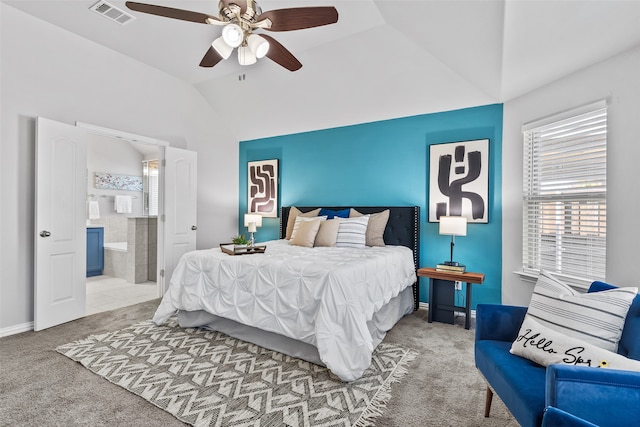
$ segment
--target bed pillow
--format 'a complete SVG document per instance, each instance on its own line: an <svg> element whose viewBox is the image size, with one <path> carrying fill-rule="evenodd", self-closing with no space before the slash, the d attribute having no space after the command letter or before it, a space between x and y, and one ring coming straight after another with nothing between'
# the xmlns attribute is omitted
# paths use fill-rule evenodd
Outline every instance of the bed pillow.
<svg viewBox="0 0 640 427"><path fill-rule="evenodd" d="M337 247L348 247L361 248L366 246L366 232L369 219L369 215L363 215L365 216L350 218L341 218L339 225L336 244Z"/></svg>
<svg viewBox="0 0 640 427"><path fill-rule="evenodd" d="M313 217L317 216L320 211L320 207L309 212L303 213L298 209L294 206L290 207L285 233L285 239L290 240L291 236L295 223L295 219L299 216L306 217Z"/></svg>
<svg viewBox="0 0 640 427"><path fill-rule="evenodd" d="M366 246L380 246L384 248L385 244L383 236L389 217L390 211L387 209L378 213L370 214L370 218L368 224L366 234ZM352 208L349 215L351 217L359 217L364 215Z"/></svg>
<svg viewBox="0 0 640 427"><path fill-rule="evenodd" d="M331 210L326 208L322 208L319 213L318 215L322 216L326 215L328 220L329 219L333 219L335 217L344 218L348 218L350 214L350 210L349 208L341 210Z"/></svg>
<svg viewBox="0 0 640 427"><path fill-rule="evenodd" d="M545 326L528 316L524 321L516 339L511 346L510 353L530 360L545 367L554 364L564 364L634 371L640 371L640 361L630 359L616 353L606 350L582 340L565 335Z"/></svg>
<svg viewBox="0 0 640 427"><path fill-rule="evenodd" d="M547 327L568 336L582 340L599 347L613 352L617 351L618 344L629 308L637 293L637 288L618 288L604 291L588 293L579 293L549 274L543 271L539 275L526 316Z"/></svg>
<svg viewBox="0 0 640 427"><path fill-rule="evenodd" d="M320 247L331 247L336 246L337 239L340 220L338 217L333 219L328 219L320 223L320 227L313 246Z"/></svg>
<svg viewBox="0 0 640 427"><path fill-rule="evenodd" d="M317 220L324 221L327 219L326 216L305 217L301 215L299 215L296 219L294 225L290 238L292 239L295 237L301 223L311 221Z"/></svg>
<svg viewBox="0 0 640 427"><path fill-rule="evenodd" d="M295 233L290 240L290 244L293 245L307 247L313 247L316 236L318 233L320 225L322 221L319 219L311 219L311 220L299 222L298 227Z"/></svg>

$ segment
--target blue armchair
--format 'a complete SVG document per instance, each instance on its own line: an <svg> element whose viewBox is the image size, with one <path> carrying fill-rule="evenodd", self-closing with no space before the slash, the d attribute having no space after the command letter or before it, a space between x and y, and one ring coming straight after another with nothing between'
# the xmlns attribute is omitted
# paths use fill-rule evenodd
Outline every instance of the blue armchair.
<svg viewBox="0 0 640 427"><path fill-rule="evenodd" d="M640 422L640 372L635 372L564 365L552 365L547 368L510 353L511 344L516 338L528 308L514 306L479 304L476 310L475 361L477 367L488 383L484 417L489 416L493 391L497 393L515 418L523 427L554 426L638 426ZM617 352L626 357L640 360L640 294L634 300L628 313ZM588 292L596 292L616 287L600 282L594 282Z"/></svg>

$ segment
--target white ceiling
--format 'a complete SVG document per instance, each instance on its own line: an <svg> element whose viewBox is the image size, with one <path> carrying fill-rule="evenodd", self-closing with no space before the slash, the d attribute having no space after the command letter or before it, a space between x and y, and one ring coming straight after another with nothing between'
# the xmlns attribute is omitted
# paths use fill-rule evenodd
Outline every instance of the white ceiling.
<svg viewBox="0 0 640 427"><path fill-rule="evenodd" d="M109 1L138 18L122 27L89 10L97 0L25 1L3 0L7 4L172 75L194 86L223 118L237 139L243 140L482 105L507 101L592 64L640 45L640 0L440 0L332 0L260 0L263 11L292 7L334 5L340 14L338 24L298 31L270 33L302 62L304 68L293 73L265 58L253 66L241 67L234 56L210 69L197 66L211 43L220 34L220 27L181 21L130 11L122 1ZM217 15L217 0L138 0L144 2Z"/></svg>

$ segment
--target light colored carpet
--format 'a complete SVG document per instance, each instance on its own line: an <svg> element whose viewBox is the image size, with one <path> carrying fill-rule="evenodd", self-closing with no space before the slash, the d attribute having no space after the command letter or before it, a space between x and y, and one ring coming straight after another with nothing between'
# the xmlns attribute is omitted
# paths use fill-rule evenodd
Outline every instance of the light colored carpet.
<svg viewBox="0 0 640 427"><path fill-rule="evenodd" d="M160 300L156 300L95 315L39 332L27 332L0 339L0 425L22 426L31 425L152 426L185 426L180 420L143 399L105 380L55 351L61 345L93 335L98 335L119 330L151 318ZM518 426L499 398L495 395L490 419L483 417L486 384L473 365L473 322L471 331L463 328L464 317L456 319L456 324L427 323L427 309L421 309L413 314L405 317L389 333L383 342L414 349L419 353L416 359L407 366L408 374L399 382L391 385L391 397L381 416L376 419L376 427L407 426Z"/></svg>
<svg viewBox="0 0 640 427"><path fill-rule="evenodd" d="M236 339L219 332L193 328L180 328L175 317L164 325L158 326L149 320L115 332L90 337L57 347L57 351L111 382L124 388L172 414L182 421L195 426L221 426L248 427L252 426L329 427L369 426L381 412L390 397L390 386L407 374L406 365L417 356L417 352L393 344L381 343L374 352L371 365L358 380L346 384L326 368Z"/></svg>

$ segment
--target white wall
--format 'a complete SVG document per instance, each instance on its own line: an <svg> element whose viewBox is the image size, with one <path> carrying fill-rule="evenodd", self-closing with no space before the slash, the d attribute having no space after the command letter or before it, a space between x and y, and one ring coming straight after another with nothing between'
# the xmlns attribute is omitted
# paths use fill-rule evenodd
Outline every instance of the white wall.
<svg viewBox="0 0 640 427"><path fill-rule="evenodd" d="M0 90L2 105L1 117L0 178L0 330L19 329L33 321L34 161L34 133L35 117L40 116L70 124L78 121L168 141L173 146L197 151L199 155L198 182L198 248L212 246L236 233L237 225L238 183L238 145L211 108L194 88L168 75L17 10L0 2L1 77Z"/></svg>
<svg viewBox="0 0 640 427"><path fill-rule="evenodd" d="M94 194L91 199L98 202L100 214L100 218L90 222L94 224L102 224L110 217L117 217L121 218L143 216L143 191L137 191L95 188L95 173L107 173L121 175L138 176L142 181L144 156L127 141L95 135L89 135L87 142L87 194ZM113 198L116 195L132 196L132 212L127 214L115 212ZM115 241L104 238L106 242Z"/></svg>
<svg viewBox="0 0 640 427"><path fill-rule="evenodd" d="M640 47L595 65L509 102L504 104L503 157L503 293L503 304L528 305L534 284L522 281L513 272L521 269L522 225L522 124L602 99L608 99L607 220L607 281L617 286L640 286L637 271L637 264L639 260L640 224L638 217L640 210L640 103Z"/></svg>

